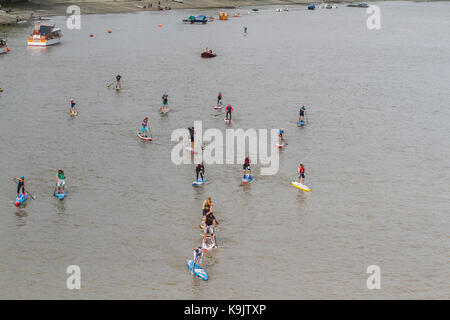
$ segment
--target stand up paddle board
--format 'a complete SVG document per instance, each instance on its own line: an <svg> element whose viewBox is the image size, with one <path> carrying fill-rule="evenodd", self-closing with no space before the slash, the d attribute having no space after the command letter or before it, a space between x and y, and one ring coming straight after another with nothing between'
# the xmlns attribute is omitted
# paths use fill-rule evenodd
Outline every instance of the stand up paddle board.
<svg viewBox="0 0 450 320"><path fill-rule="evenodd" d="M282 149L285 145L285 143L281 143L283 144L279 144L277 145L279 149Z"/></svg>
<svg viewBox="0 0 450 320"><path fill-rule="evenodd" d="M209 251L213 249L217 248L215 235L214 237L214 241L212 244L210 239L211 238L207 237L206 243L203 239L202 244L202 248L206 250L207 251Z"/></svg>
<svg viewBox="0 0 450 320"><path fill-rule="evenodd" d="M231 123L231 119L226 119L225 117L224 121L229 124Z"/></svg>
<svg viewBox="0 0 450 320"><path fill-rule="evenodd" d="M302 120L301 120L299 121L298 122L298 126L304 126L305 124L306 123Z"/></svg>
<svg viewBox="0 0 450 320"><path fill-rule="evenodd" d="M186 263L187 266L190 271L200 278L206 281L208 280L208 276L205 270L196 264L195 265L194 269L193 266L193 261L191 260L187 260Z"/></svg>
<svg viewBox="0 0 450 320"><path fill-rule="evenodd" d="M75 116L77 116L78 112L74 111L76 112L70 112L69 110L69 114L74 117Z"/></svg>
<svg viewBox="0 0 450 320"><path fill-rule="evenodd" d="M222 109L222 105L217 105L213 107L215 110L219 110Z"/></svg>
<svg viewBox="0 0 450 320"><path fill-rule="evenodd" d="M203 181L202 179L198 179L198 180L192 182L192 185L195 186L200 186L206 183L206 177L204 177Z"/></svg>
<svg viewBox="0 0 450 320"><path fill-rule="evenodd" d="M54 196L61 200L63 200L65 198L66 194L67 193L58 193L54 192Z"/></svg>
<svg viewBox="0 0 450 320"><path fill-rule="evenodd" d="M23 194L21 192L17 198L16 196L15 202L15 206L17 207L24 203L27 199L27 193Z"/></svg>
<svg viewBox="0 0 450 320"><path fill-rule="evenodd" d="M146 136L143 136L141 132L138 132L137 134L138 138L144 141L152 141L152 138L150 136L144 137Z"/></svg>
<svg viewBox="0 0 450 320"><path fill-rule="evenodd" d="M310 192L311 190L310 188L302 184L295 181L293 181L291 182L293 186L304 191Z"/></svg>
<svg viewBox="0 0 450 320"><path fill-rule="evenodd" d="M118 92L122 89L117 87L115 88L114 88L116 92Z"/></svg>
<svg viewBox="0 0 450 320"><path fill-rule="evenodd" d="M253 175L245 174L242 178L242 183L250 183L254 179Z"/></svg>
<svg viewBox="0 0 450 320"><path fill-rule="evenodd" d="M168 107L166 111L166 109L160 109L160 113L163 115L167 114L170 110Z"/></svg>

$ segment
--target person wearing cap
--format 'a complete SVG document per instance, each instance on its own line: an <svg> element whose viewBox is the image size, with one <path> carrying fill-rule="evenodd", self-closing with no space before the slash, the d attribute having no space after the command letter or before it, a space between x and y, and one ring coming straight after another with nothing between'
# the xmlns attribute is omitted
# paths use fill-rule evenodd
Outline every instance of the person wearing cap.
<svg viewBox="0 0 450 320"><path fill-rule="evenodd" d="M13 178L13 181L17 181L18 183L17 192L17 196L18 198L20 193L25 194L25 180L24 176L20 176L20 177ZM19 191L22 189L22 192Z"/></svg>
<svg viewBox="0 0 450 320"><path fill-rule="evenodd" d="M70 111L68 111L72 114L75 114L76 112L76 108L75 110L76 104L75 102L72 98L70 102L71 104Z"/></svg>
<svg viewBox="0 0 450 320"><path fill-rule="evenodd" d="M65 175L63 170L62 169L58 169L58 174L57 172L56 179L57 189L56 193L61 194L61 193L63 194L64 193L65 179Z"/></svg>
<svg viewBox="0 0 450 320"><path fill-rule="evenodd" d="M285 132L283 128L279 129L279 143L281 146L284 142L284 136Z"/></svg>

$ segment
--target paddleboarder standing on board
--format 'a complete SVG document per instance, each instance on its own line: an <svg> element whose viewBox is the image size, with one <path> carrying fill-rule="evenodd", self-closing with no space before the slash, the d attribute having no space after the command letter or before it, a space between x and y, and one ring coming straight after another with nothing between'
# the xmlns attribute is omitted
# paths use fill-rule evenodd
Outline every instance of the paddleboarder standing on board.
<svg viewBox="0 0 450 320"><path fill-rule="evenodd" d="M299 112L299 122L301 121L305 121L305 117L306 111L305 105L302 105L302 107L300 107Z"/></svg>
<svg viewBox="0 0 450 320"><path fill-rule="evenodd" d="M60 194L63 193L64 193L65 179L65 175L63 170L62 169L58 169L58 172L56 176L56 180L57 188L56 193Z"/></svg>
<svg viewBox="0 0 450 320"><path fill-rule="evenodd" d="M223 93L219 92L217 100L217 106L221 106L222 104L222 94Z"/></svg>
<svg viewBox="0 0 450 320"><path fill-rule="evenodd" d="M25 194L25 180L24 176L20 176L20 177L13 178L13 182L14 181L18 182L17 192L17 196L18 198L20 193ZM21 191L23 192L20 192Z"/></svg>
<svg viewBox="0 0 450 320"><path fill-rule="evenodd" d="M198 163L195 169L196 171L196 180L197 182L200 174L201 180L202 181L204 181L204 173L205 171L204 166L202 161L199 165Z"/></svg>
<svg viewBox="0 0 450 320"><path fill-rule="evenodd" d="M167 111L168 105L168 96L167 92L165 92L162 97L163 103L162 107L161 108L162 111L165 107L166 112Z"/></svg>
<svg viewBox="0 0 450 320"><path fill-rule="evenodd" d="M76 104L75 102L72 98L70 102L71 103L70 112L71 114L75 114L76 112L76 108L75 110Z"/></svg>
<svg viewBox="0 0 450 320"><path fill-rule="evenodd" d="M141 126L142 124L142 133L144 137L148 137L148 130L149 126L148 121L148 117L145 117L143 120Z"/></svg>
<svg viewBox="0 0 450 320"><path fill-rule="evenodd" d="M305 176L305 168L303 164L304 163L300 163L300 166L298 168L298 178L297 182L300 183L300 179L302 179L302 183L304 186Z"/></svg>
<svg viewBox="0 0 450 320"><path fill-rule="evenodd" d="M200 246L196 248L194 248L194 253L193 266L192 270L193 268L194 270L196 262L202 269L203 252L207 250L205 250Z"/></svg>
<svg viewBox="0 0 450 320"><path fill-rule="evenodd" d="M283 145L284 143L284 134L285 132L283 128L282 128L280 129L279 130L279 139L280 145Z"/></svg>
<svg viewBox="0 0 450 320"><path fill-rule="evenodd" d="M193 126L192 126L188 128L190 136L191 146L191 152L194 152L194 139L195 131Z"/></svg>
<svg viewBox="0 0 450 320"><path fill-rule="evenodd" d="M204 217L204 221L203 219L204 225L204 242L206 243L207 234L208 234L209 232L210 236L211 243L214 243L214 229L216 222L215 218L211 209Z"/></svg>
<svg viewBox="0 0 450 320"><path fill-rule="evenodd" d="M229 120L231 121L231 114L233 110L233 107L229 104L228 104L225 110L226 114L226 118L224 119Z"/></svg>
<svg viewBox="0 0 450 320"><path fill-rule="evenodd" d="M208 199L204 201L203 206L202 204L202 208L203 216L204 216L210 211L213 205L211 199L211 197L208 197Z"/></svg>
<svg viewBox="0 0 450 320"><path fill-rule="evenodd" d="M121 89L121 85L120 81L121 77L118 73L118 75L116 75L116 87L114 88L118 89Z"/></svg>
<svg viewBox="0 0 450 320"><path fill-rule="evenodd" d="M251 175L250 158L248 154L247 157L245 159L243 167L243 174L245 178L246 172L247 171L249 175Z"/></svg>

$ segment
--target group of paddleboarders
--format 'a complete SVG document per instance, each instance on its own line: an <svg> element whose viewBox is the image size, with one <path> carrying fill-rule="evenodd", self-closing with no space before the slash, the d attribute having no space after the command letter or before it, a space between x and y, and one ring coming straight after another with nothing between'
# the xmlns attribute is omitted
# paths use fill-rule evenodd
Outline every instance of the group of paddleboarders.
<svg viewBox="0 0 450 320"><path fill-rule="evenodd" d="M56 184L55 193L60 194L64 194L65 180L65 174L63 169L58 169L56 176ZM26 183L25 178L22 174L22 176L13 178L11 179L17 183L17 198L21 195L25 195L26 193L26 189L25 191Z"/></svg>
<svg viewBox="0 0 450 320"><path fill-rule="evenodd" d="M197 264L202 267L204 252L207 252L208 250L203 244L206 244L207 240L207 235L210 234L210 240L211 246L216 246L214 235L214 230L216 223L216 219L213 213L213 206L212 202L211 197L207 197L209 198L203 202L202 209L203 219L201 224L203 228L203 243L199 246L194 249L194 254L193 265Z"/></svg>

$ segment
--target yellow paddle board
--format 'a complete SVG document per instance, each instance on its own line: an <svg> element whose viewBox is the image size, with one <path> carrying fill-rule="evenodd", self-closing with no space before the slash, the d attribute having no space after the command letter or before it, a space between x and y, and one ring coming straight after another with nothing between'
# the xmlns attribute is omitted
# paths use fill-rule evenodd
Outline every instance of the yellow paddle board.
<svg viewBox="0 0 450 320"><path fill-rule="evenodd" d="M297 188L305 191L310 192L311 190L310 188L302 184L295 181L293 181L291 182L293 186Z"/></svg>

